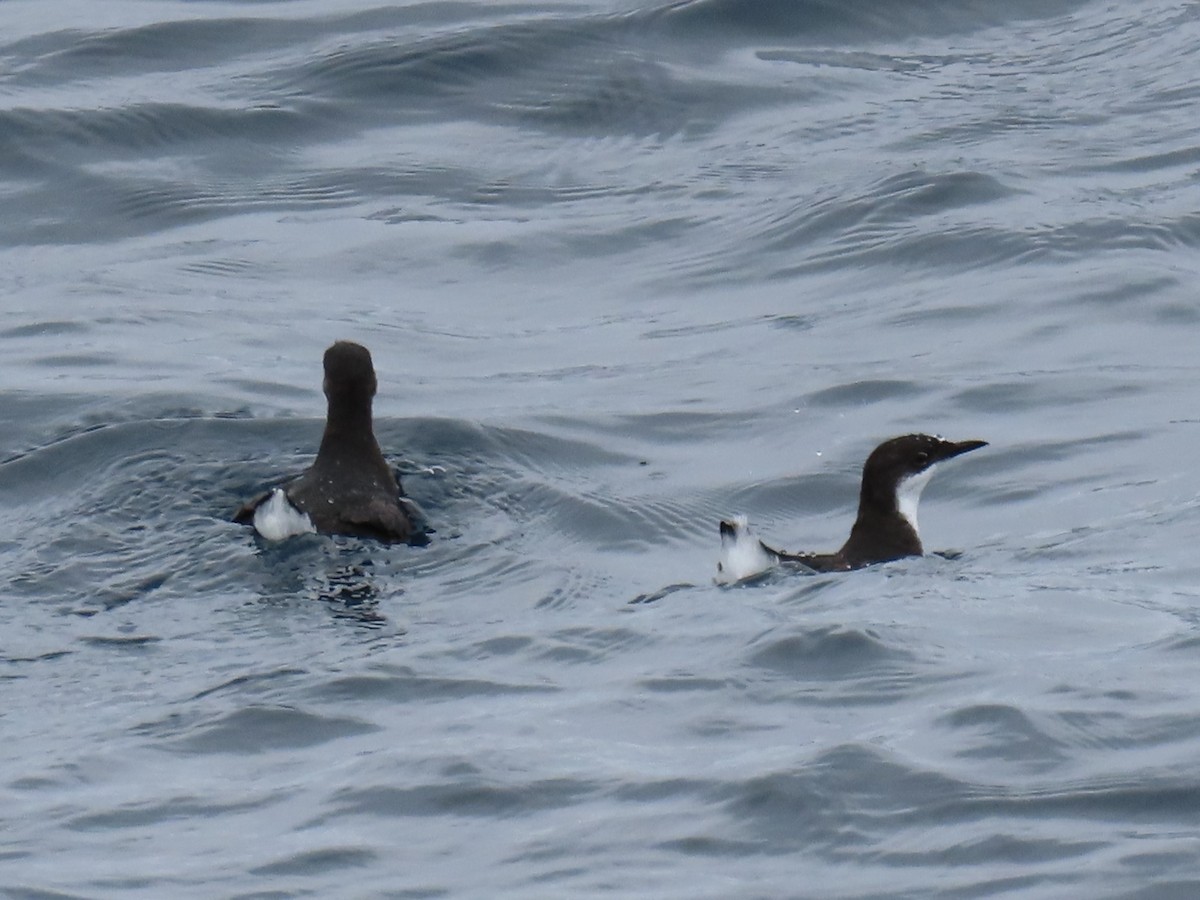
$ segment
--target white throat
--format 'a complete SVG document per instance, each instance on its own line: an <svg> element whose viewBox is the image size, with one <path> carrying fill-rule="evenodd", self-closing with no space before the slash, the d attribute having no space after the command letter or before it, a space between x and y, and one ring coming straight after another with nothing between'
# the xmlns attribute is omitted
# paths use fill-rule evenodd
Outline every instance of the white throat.
<svg viewBox="0 0 1200 900"><path fill-rule="evenodd" d="M920 472L903 479L897 486L897 506L899 514L908 522L913 531L919 538L918 517L918 509L921 493L931 478L938 465L934 464Z"/></svg>

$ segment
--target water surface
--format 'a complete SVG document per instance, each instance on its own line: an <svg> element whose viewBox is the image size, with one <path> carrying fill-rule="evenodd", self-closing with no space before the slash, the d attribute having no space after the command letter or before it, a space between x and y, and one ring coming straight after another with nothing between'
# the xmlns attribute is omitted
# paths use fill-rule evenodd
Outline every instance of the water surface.
<svg viewBox="0 0 1200 900"><path fill-rule="evenodd" d="M1198 161L1200 14L1185 3L760 2L356 3L11 1L0 41L0 506L1 893L14 897L1191 897L1200 889L1197 577ZM321 430L320 356L336 337L369 345L380 376L376 431L438 532L425 549L311 535L269 547L227 519L242 498L310 462ZM834 549L849 529L862 459L881 439L919 429L992 444L938 472L921 507L926 544L959 551L829 577L774 576L749 587L714 586L718 518L746 512L763 535L790 549Z"/></svg>

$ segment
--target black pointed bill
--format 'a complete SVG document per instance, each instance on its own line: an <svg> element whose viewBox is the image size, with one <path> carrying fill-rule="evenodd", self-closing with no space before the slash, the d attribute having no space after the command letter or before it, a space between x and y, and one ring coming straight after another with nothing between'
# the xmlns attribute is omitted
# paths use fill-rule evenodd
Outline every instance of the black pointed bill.
<svg viewBox="0 0 1200 900"><path fill-rule="evenodd" d="M940 459L939 461L953 458L988 445L988 442L980 440L969 440L958 442L946 442L941 446L939 455Z"/></svg>

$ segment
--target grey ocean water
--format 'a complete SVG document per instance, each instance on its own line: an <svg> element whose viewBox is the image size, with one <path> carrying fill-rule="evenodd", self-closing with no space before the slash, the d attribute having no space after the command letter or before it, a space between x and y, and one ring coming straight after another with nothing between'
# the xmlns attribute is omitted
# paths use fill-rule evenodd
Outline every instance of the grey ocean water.
<svg viewBox="0 0 1200 900"><path fill-rule="evenodd" d="M1200 5L1181 1L752 0L397 3L6 0L0 15L0 894L11 898L588 897L721 898L1200 897L1200 402L1200 80ZM335 337L367 343L379 369L378 434L438 531L426 549L311 536L268 547L227 520L239 499L310 461L322 423L320 354ZM863 458L878 440L916 429L992 442L937 475L921 508L927 545L962 551L827 577L781 576L734 589L714 586L718 517L746 512L764 535L791 549L834 549L848 532Z"/></svg>

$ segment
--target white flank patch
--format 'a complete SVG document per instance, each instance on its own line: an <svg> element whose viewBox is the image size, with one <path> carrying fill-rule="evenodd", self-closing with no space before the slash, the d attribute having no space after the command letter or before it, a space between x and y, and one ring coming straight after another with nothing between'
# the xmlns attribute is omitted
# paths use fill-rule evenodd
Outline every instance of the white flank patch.
<svg viewBox="0 0 1200 900"><path fill-rule="evenodd" d="M923 490L931 478L938 464L934 464L924 470L901 481L897 487L897 505L900 515L907 520L913 530L919 537L918 520L917 516L920 497Z"/></svg>
<svg viewBox="0 0 1200 900"><path fill-rule="evenodd" d="M759 575L777 566L777 558L765 549L758 538L751 530L746 516L738 516L730 520L734 526L734 534L721 534L721 552L716 579L717 583L730 584Z"/></svg>
<svg viewBox="0 0 1200 900"><path fill-rule="evenodd" d="M310 533L315 533L316 529L307 515L291 505L282 489L276 487L268 499L259 505L253 517L253 525L262 537L271 541L279 541L295 535Z"/></svg>

